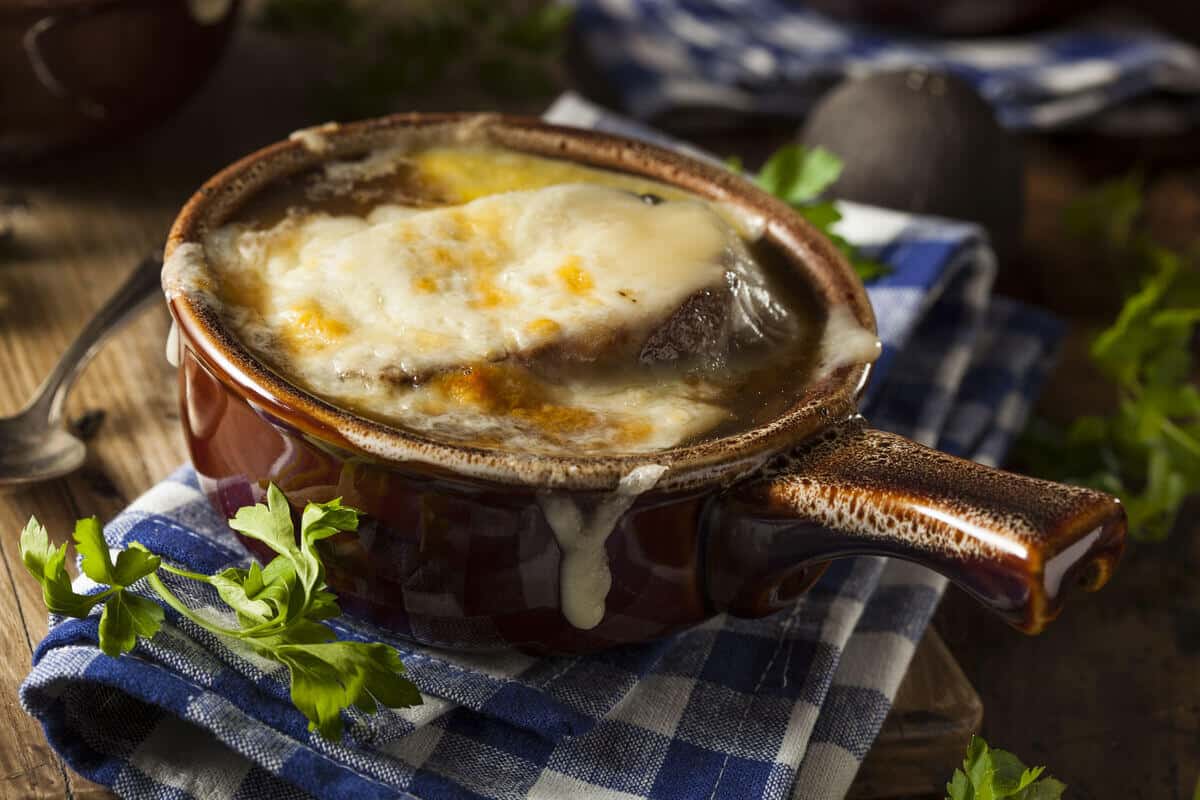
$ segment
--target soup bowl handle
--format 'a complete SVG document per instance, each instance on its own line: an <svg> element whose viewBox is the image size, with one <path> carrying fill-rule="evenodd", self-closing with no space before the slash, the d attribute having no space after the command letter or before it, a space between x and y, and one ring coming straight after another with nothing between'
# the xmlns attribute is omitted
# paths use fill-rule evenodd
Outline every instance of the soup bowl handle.
<svg viewBox="0 0 1200 800"><path fill-rule="evenodd" d="M772 463L762 475L727 489L710 502L704 517L707 593L715 609L743 616L762 616L787 606L816 580L828 559L858 555L884 555L910 560L940 572L1020 630L1036 634L1059 613L1066 588L1079 584L1092 591L1106 583L1123 549L1126 529L1125 512L1118 499L1097 491L1012 474L936 451L894 434L872 429L858 416Z"/></svg>

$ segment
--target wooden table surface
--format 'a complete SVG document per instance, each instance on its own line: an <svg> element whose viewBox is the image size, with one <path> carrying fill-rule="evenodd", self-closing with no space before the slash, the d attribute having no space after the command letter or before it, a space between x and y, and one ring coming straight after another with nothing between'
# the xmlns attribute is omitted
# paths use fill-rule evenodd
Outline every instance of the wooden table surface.
<svg viewBox="0 0 1200 800"><path fill-rule="evenodd" d="M1078 597L1046 635L1029 639L1011 631L952 589L938 617L937 627L985 702L984 734L996 745L1013 750L1071 784L1071 798L1190 798L1200 767L1200 545L1189 528L1165 545L1133 548L1110 587L1095 597ZM0 415L18 411L73 335L140 257L160 247L174 212L201 180L238 155L314 120L306 108L305 72L283 67L269 40L238 44L204 91L167 124L130 142L0 176L0 218L12 226L12 235L0 247ZM94 514L107 519L187 457L179 430L174 372L162 357L168 314L157 307L115 337L84 374L67 407L73 419L101 409L105 417L92 434L86 468L66 479L0 496L0 645L7 656L0 665L0 725L7 727L10 746L0 748L0 798L110 796L65 768L48 748L37 724L17 707L16 687L29 670L29 654L45 631L45 613L36 583L23 572L16 546L17 531L35 513L59 541L66 538L76 517ZM1008 292L1052 307L1076 323L1066 354L1042 407L1062 418L1101 405L1105 394L1083 359L1088 327L1101 318L1107 298L1076 251L1057 232L1057 212L1088 181L1138 162L1151 165L1151 207L1158 227L1177 240L1200 231L1200 150L1194 142L1112 144L1073 140L1029 142L1027 256L1022 263L1005 265L1001 283ZM955 758L944 753L945 763L918 766L948 775ZM787 133L778 129L748 134L765 143Z"/></svg>

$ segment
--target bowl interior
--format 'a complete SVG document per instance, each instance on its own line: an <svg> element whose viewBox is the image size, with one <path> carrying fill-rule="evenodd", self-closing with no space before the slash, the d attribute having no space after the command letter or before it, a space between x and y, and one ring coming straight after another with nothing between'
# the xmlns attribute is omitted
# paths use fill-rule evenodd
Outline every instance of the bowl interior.
<svg viewBox="0 0 1200 800"><path fill-rule="evenodd" d="M788 409L765 423L736 434L648 454L572 457L516 452L452 444L352 414L302 390L256 359L223 324L197 246L208 229L221 225L254 194L273 181L330 160L356 156L381 147L417 147L429 144L468 143L486 144L651 178L727 205L764 225L764 234L812 289L824 314L840 306L848 310L862 327L875 331L874 318L862 284L836 249L788 206L723 168L640 142L584 130L554 126L531 119L482 114L409 114L313 129L267 147L239 161L209 180L183 207L168 237L163 281L169 304L185 341L207 367L240 394L292 426L333 447L379 460L454 474L464 479L548 489L610 490L633 468L654 463L669 467L656 489L691 489L703 484L722 484L755 470L773 455L853 413L870 365L856 364L839 368L808 385Z"/></svg>

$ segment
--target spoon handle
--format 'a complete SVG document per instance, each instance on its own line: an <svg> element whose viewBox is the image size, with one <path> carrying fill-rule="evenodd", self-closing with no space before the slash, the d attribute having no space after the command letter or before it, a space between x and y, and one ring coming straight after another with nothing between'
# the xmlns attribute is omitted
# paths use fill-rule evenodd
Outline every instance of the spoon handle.
<svg viewBox="0 0 1200 800"><path fill-rule="evenodd" d="M132 273L87 323L68 347L56 365L40 386L27 407L27 411L40 408L44 418L52 425L59 421L68 392L91 358L96 354L107 337L136 315L146 302L160 293L161 260L155 255L142 261Z"/></svg>

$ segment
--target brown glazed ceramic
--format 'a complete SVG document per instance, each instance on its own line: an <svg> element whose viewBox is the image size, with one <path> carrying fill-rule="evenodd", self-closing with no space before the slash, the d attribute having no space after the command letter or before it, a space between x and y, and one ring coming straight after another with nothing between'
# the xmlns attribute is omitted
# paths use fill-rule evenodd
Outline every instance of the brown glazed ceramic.
<svg viewBox="0 0 1200 800"><path fill-rule="evenodd" d="M169 236L164 287L180 331L182 419L194 464L210 500L226 515L263 496L268 480L277 483L295 504L340 496L369 515L360 533L327 541L328 581L345 608L427 644L465 648L520 647L536 651L581 652L658 637L724 612L759 617L785 606L811 585L831 557L871 553L907 558L939 570L1023 631L1037 632L1058 613L1065 590L1078 584L1094 590L1107 580L1123 548L1126 521L1118 500L1100 493L1013 475L949 456L865 426L855 407L870 368L848 365L797 391L787 413L739 435L639 456L569 458L450 445L351 415L298 389L260 363L224 329L207 293L204 269L181 273L169 256L222 222L262 185L330 158L349 157L414 133L435 138L467 135L496 145L651 177L765 217L768 236L814 289L825 311L841 306L872 331L875 323L863 286L836 250L787 206L725 170L641 143L520 118L480 115L401 115L325 129L317 147L294 140L275 144L236 163L209 181L184 207ZM668 467L656 485L621 514L603 546L612 577L601 623L587 631L571 626L560 611L560 549L542 510L549 497L574 502L588 520L630 470L651 463Z"/></svg>
<svg viewBox="0 0 1200 800"><path fill-rule="evenodd" d="M0 0L0 163L22 161L158 120L194 91L219 57L232 29L238 0Z"/></svg>

